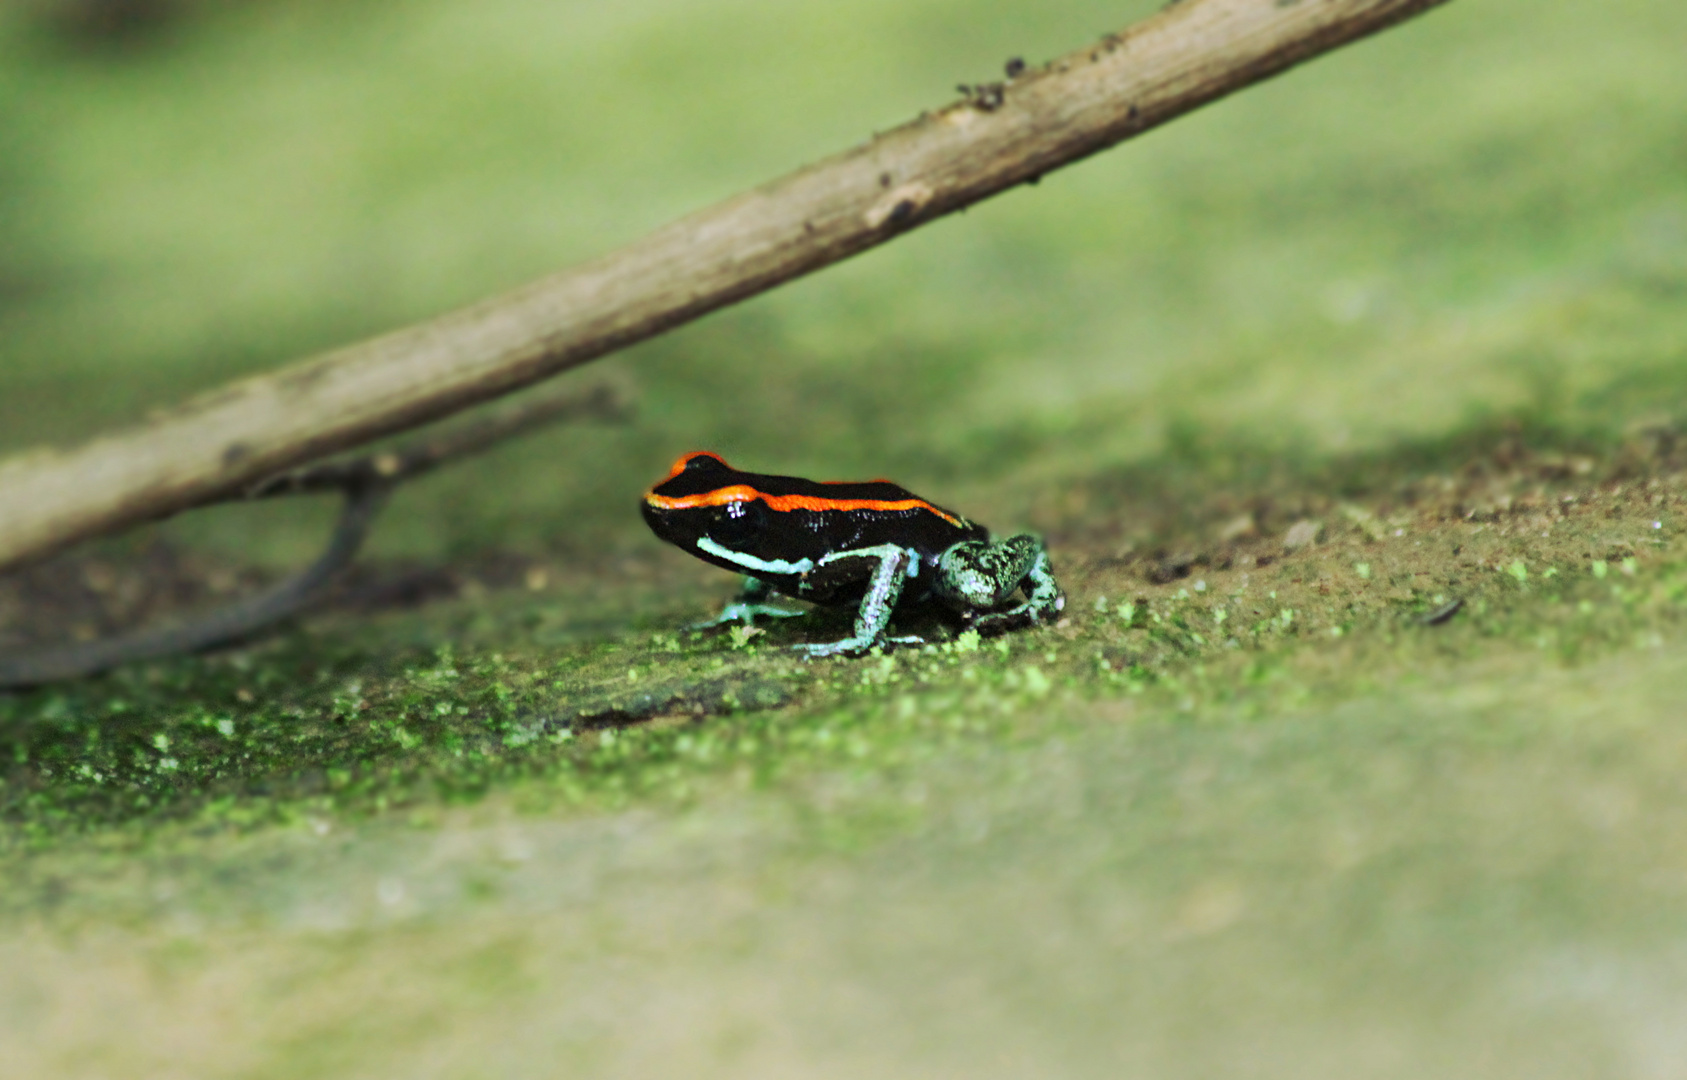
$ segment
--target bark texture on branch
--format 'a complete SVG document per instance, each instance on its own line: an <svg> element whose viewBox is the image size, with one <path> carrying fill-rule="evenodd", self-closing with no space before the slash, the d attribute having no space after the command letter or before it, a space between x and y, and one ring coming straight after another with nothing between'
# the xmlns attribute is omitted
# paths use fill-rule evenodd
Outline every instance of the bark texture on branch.
<svg viewBox="0 0 1687 1080"><path fill-rule="evenodd" d="M266 476L522 387L848 257L915 227L1104 149L1309 58L1438 6L1446 0L1177 0L1160 13L1103 41L999 84L975 87L960 101L831 158L680 220L615 253L490 300L206 394L142 426L63 452L38 452L0 463L0 568L109 532L230 494Z"/></svg>

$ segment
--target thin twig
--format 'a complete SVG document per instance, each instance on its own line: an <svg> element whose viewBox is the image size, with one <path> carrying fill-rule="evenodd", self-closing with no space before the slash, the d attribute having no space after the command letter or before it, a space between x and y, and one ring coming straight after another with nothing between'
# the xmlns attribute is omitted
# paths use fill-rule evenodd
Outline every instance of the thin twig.
<svg viewBox="0 0 1687 1080"><path fill-rule="evenodd" d="M150 628L84 644L57 646L9 658L0 656L0 691L93 675L130 662L198 651L240 640L292 616L313 603L356 557L387 498L399 484L540 427L567 420L625 418L629 407L611 387L602 386L580 393L554 394L507 407L493 414L378 453L315 465L267 479L244 494L248 500L339 491L346 500L326 550L309 568L261 592L175 626Z"/></svg>
<svg viewBox="0 0 1687 1080"><path fill-rule="evenodd" d="M517 403L492 414L377 453L313 464L263 480L237 497L248 499L264 499L283 496L345 490L354 484L380 482L396 483L413 479L444 464L478 454L506 440L553 423L590 419L610 421L626 419L630 407L610 385L601 385L586 391L554 394Z"/></svg>
<svg viewBox="0 0 1687 1080"><path fill-rule="evenodd" d="M356 557L374 520L393 488L388 483L360 483L347 486L345 503L329 543L322 555L309 568L250 598L240 600L178 626L150 628L84 644L60 646L11 658L0 657L0 689L27 687L96 674L127 663L200 650L238 640L285 619L309 604Z"/></svg>
<svg viewBox="0 0 1687 1080"><path fill-rule="evenodd" d="M129 430L62 453L37 452L0 465L0 569L73 543L228 496L285 469L427 422L541 380L876 246L931 221L1089 156L1308 59L1432 9L1443 0L1182 0L1138 24L1043 66L1023 69L1005 82L970 88L964 98L824 161L688 217L604 258L454 313L221 389Z"/></svg>

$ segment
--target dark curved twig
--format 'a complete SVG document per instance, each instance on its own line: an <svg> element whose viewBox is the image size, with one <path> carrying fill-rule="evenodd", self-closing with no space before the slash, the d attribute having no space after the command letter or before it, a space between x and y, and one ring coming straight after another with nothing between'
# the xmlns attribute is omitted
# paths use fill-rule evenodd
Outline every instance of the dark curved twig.
<svg viewBox="0 0 1687 1080"><path fill-rule="evenodd" d="M315 599L326 585L355 558L393 487L389 482L347 486L345 503L326 551L309 568L267 590L179 626L146 629L80 645L59 646L10 658L0 657L0 689L25 687L92 675L129 662L197 651L241 638L293 615Z"/></svg>
<svg viewBox="0 0 1687 1080"><path fill-rule="evenodd" d="M177 626L145 629L85 644L57 646L0 660L0 691L93 675L130 662L192 652L239 640L293 615L309 605L356 556L389 495L401 483L549 423L575 419L623 419L629 407L611 387L600 386L582 393L555 394L519 403L491 415L382 452L310 465L267 479L235 498L256 499L335 492L344 494L345 503L326 550L309 568L264 591Z"/></svg>

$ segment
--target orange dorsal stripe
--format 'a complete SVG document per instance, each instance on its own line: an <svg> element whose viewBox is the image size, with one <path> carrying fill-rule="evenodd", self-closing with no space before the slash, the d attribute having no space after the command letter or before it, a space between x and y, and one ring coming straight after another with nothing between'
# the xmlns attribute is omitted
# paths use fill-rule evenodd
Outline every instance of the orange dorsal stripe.
<svg viewBox="0 0 1687 1080"><path fill-rule="evenodd" d="M660 496L652 492L646 496L647 504L660 509L684 509L717 506L760 499L775 511L805 510L812 511L834 511L867 510L895 511L921 509L931 512L958 528L967 527L961 520L923 500L915 498L900 500L838 499L799 495L770 495L760 492L748 485L732 485L696 495L677 497Z"/></svg>
<svg viewBox="0 0 1687 1080"><path fill-rule="evenodd" d="M732 468L719 455L705 451L689 452L681 456L673 463L666 479L671 479L681 474L692 460L701 457L706 457L714 460L726 468Z"/></svg>
<svg viewBox="0 0 1687 1080"><path fill-rule="evenodd" d="M707 451L695 451L680 456L672 465L664 481L674 478L684 472L692 461L698 458L710 458L729 470L733 468L717 454ZM858 483L861 481L830 480L820 482L826 484L835 484ZM894 483L883 477L866 482L873 483Z"/></svg>

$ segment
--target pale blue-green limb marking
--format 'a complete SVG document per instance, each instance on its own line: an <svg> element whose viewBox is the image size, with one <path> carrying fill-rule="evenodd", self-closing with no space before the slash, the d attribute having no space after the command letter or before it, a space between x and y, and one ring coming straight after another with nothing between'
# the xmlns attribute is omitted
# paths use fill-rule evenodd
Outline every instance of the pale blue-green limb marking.
<svg viewBox="0 0 1687 1080"><path fill-rule="evenodd" d="M812 657L865 652L883 640L894 607L907 578L911 577L910 567L918 564L918 554L897 545L879 545L866 548L829 554L820 561L821 565L844 558L878 558L878 564L870 580L856 617L853 636L832 643L799 645L794 647Z"/></svg>

